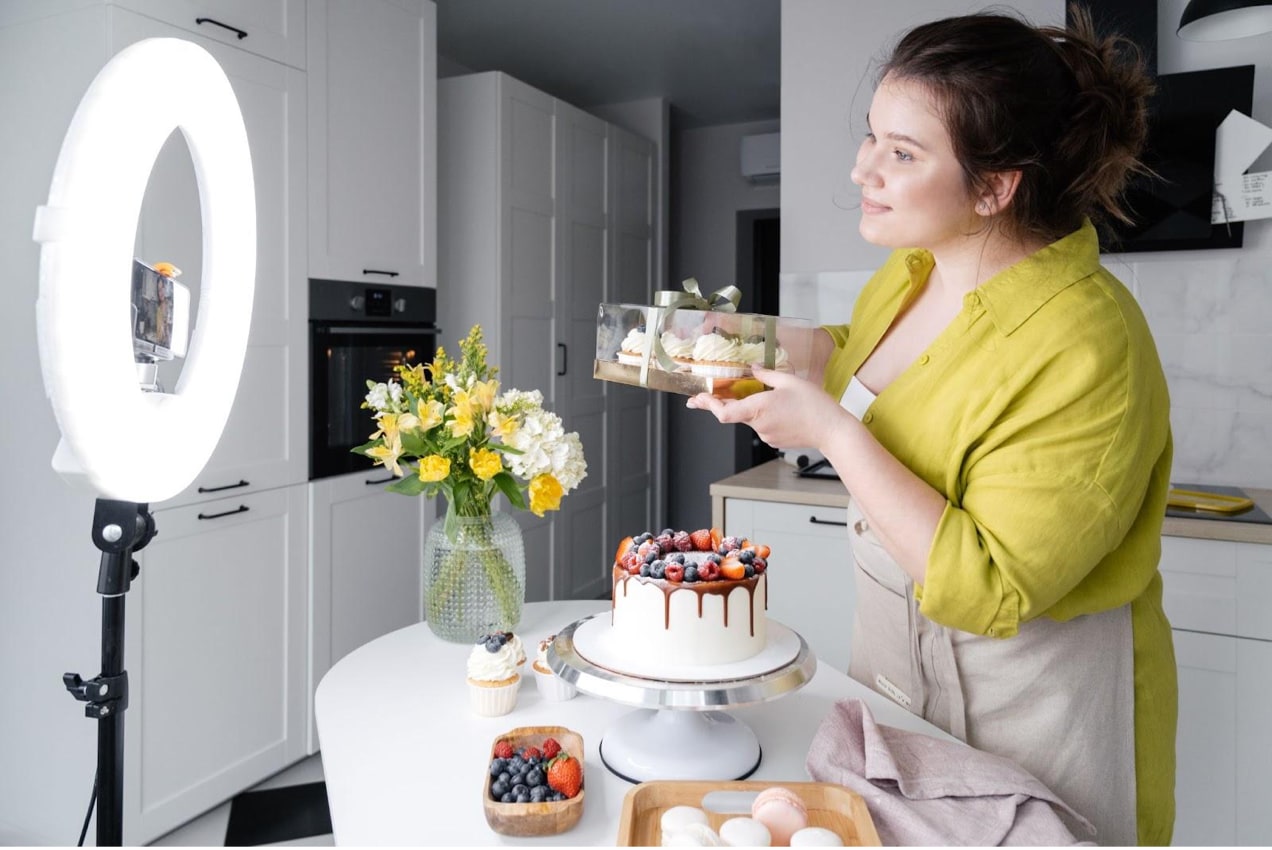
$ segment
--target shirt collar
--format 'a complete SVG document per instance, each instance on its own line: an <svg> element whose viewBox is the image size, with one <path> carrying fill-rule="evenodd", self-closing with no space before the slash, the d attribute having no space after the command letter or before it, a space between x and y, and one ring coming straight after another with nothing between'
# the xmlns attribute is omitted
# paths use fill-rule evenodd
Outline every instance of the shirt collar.
<svg viewBox="0 0 1272 850"><path fill-rule="evenodd" d="M1004 336L1011 334L1055 295L1072 284L1095 273L1099 266L1099 245L1095 227L1085 219L1081 227L996 275L977 288L981 301L994 324Z"/></svg>

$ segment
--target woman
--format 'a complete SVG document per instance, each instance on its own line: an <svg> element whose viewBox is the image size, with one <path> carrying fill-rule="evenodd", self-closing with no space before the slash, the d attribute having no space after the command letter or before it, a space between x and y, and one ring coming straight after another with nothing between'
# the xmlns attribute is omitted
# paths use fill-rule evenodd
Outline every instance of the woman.
<svg viewBox="0 0 1272 850"><path fill-rule="evenodd" d="M862 189L860 232L869 242L897 249L861 292L850 325L822 328L816 335L813 381L757 368L771 390L736 402L695 395L687 406L710 410L721 422L744 422L773 447L815 446L831 461L850 494L849 521L858 597L850 674L975 746L1017 760L1096 825L1101 844L1169 843L1172 829L1176 708L1175 662L1157 566L1171 461L1168 390L1149 330L1133 297L1099 262L1094 216L1126 217L1116 200L1143 146L1151 81L1118 40L1096 38L1087 15L1077 10L1072 28L1035 28L1010 16L976 15L928 23L906 34L882 69L852 178Z"/></svg>

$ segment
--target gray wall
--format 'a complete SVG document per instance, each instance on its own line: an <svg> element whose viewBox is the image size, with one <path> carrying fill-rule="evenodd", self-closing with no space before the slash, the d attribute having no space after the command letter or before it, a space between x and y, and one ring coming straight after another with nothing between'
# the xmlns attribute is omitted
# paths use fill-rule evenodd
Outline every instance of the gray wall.
<svg viewBox="0 0 1272 850"><path fill-rule="evenodd" d="M678 288L683 278L696 277L704 289L715 289L735 282L737 212L779 207L779 186L751 184L740 175L740 144L743 136L780 130L780 122L769 121L715 126L681 131L674 135L672 151L672 204L670 274L667 288ZM666 396L668 435L668 512L660 523L677 528L706 528L711 520L709 484L733 473L735 434L743 430L743 438L750 440L749 428L721 425L709 413L685 409L683 396Z"/></svg>

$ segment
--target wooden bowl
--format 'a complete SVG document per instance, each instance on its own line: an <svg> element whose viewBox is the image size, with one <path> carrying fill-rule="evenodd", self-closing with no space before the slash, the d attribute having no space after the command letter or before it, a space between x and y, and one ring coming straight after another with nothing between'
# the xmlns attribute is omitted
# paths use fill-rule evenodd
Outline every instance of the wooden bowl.
<svg viewBox="0 0 1272 850"><path fill-rule="evenodd" d="M493 779L487 769L483 790L483 807L487 823L493 831L505 835L523 837L555 835L571 829L581 818L585 788L574 797L563 801L528 803L502 803L491 799L490 789ZM517 752L528 746L540 748L546 738L555 738L565 752L577 759L584 768L584 784L586 777L583 740L578 733L561 726L516 727L492 741L490 752L493 760L494 745L501 741L508 741Z"/></svg>

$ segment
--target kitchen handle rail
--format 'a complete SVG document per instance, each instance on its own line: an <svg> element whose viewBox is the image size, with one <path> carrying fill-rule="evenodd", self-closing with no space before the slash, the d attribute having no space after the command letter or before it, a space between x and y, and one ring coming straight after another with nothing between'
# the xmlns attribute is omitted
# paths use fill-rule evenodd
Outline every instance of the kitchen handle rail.
<svg viewBox="0 0 1272 850"><path fill-rule="evenodd" d="M809 516L809 522L813 524L817 524L846 527L849 524L845 521L836 521L819 519L817 516Z"/></svg>
<svg viewBox="0 0 1272 850"><path fill-rule="evenodd" d="M372 486L387 483L395 480L396 476L390 475L386 477L377 479L365 479L364 483L368 486Z"/></svg>
<svg viewBox="0 0 1272 850"><path fill-rule="evenodd" d="M565 376L568 370L567 366L568 362L568 348L566 344L559 342L558 341L557 346L561 353L561 366L560 370L556 372L556 376Z"/></svg>
<svg viewBox="0 0 1272 850"><path fill-rule="evenodd" d="M241 505L236 509L213 514L206 514L200 513L196 515L199 520L210 520L243 513L247 512L251 509L245 505Z"/></svg>
<svg viewBox="0 0 1272 850"><path fill-rule="evenodd" d="M198 17L196 20L196 25L201 25L205 23L214 25L230 31L236 34L238 40L242 40L249 36L247 32L238 28L208 17Z"/></svg>
<svg viewBox="0 0 1272 850"><path fill-rule="evenodd" d="M197 488L197 493L210 493L250 486L250 482L246 480L241 479L238 483L219 486L217 487L202 487Z"/></svg>
<svg viewBox="0 0 1272 850"><path fill-rule="evenodd" d="M400 276L398 272L389 270L363 269L362 272L365 275L373 274L378 275L384 275L390 277L395 277Z"/></svg>

